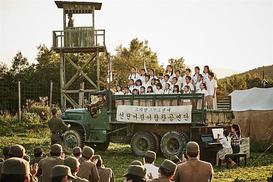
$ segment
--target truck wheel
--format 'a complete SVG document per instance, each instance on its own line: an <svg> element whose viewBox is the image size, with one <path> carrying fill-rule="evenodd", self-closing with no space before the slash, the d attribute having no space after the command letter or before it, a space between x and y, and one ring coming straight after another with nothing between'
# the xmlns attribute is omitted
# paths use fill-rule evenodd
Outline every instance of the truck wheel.
<svg viewBox="0 0 273 182"><path fill-rule="evenodd" d="M75 130L67 130L63 135L63 145L62 145L65 152L69 154L71 154L73 150L73 148L79 146L79 147L83 147L83 141L81 135L81 133L79 131Z"/></svg>
<svg viewBox="0 0 273 182"><path fill-rule="evenodd" d="M149 132L138 132L134 134L131 140L131 149L133 154L139 156L144 156L145 152L148 150L156 151L156 142L154 136Z"/></svg>
<svg viewBox="0 0 273 182"><path fill-rule="evenodd" d="M170 156L175 155L179 156L182 152L184 152L188 138L186 134L182 133L181 134L175 131L171 131L166 133L165 133L162 138L160 144L161 151L165 157L169 158Z"/></svg>

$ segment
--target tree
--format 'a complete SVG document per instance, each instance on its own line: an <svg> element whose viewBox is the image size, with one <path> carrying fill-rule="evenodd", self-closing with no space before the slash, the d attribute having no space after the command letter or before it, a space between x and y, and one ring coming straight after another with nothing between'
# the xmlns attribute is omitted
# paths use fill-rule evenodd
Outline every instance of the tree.
<svg viewBox="0 0 273 182"><path fill-rule="evenodd" d="M168 63L173 66L174 70L180 70L181 73L184 73L186 69L186 66L185 61L183 57L179 58L172 58L168 60Z"/></svg>
<svg viewBox="0 0 273 182"><path fill-rule="evenodd" d="M19 51L13 59L12 62L11 73L12 71L14 75L22 72L26 69L27 69L29 65L28 61L26 57L23 57L22 53Z"/></svg>
<svg viewBox="0 0 273 182"><path fill-rule="evenodd" d="M151 50L151 49L148 45L148 41L141 41L136 38L130 42L129 47L124 47L121 45L117 47L115 55L111 57L112 62L113 76L113 84L116 85L127 85L128 80L128 76L132 67L136 67L138 70L144 68L144 62L145 62L147 69L154 69L156 74L158 74L163 73L164 69L160 66L158 61L157 54Z"/></svg>

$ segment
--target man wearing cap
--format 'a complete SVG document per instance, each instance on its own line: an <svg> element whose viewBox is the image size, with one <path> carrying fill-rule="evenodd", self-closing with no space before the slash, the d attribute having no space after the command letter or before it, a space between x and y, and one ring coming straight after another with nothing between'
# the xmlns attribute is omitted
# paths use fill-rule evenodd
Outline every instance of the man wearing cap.
<svg viewBox="0 0 273 182"><path fill-rule="evenodd" d="M73 149L73 153L72 151L74 157L77 158L78 161L82 156L82 149L79 147L74 147Z"/></svg>
<svg viewBox="0 0 273 182"><path fill-rule="evenodd" d="M64 161L64 165L69 167L73 176L76 178L71 180L73 181L71 182L88 182L88 180L86 179L81 178L77 176L77 174L79 170L80 163L78 161L75 157L67 157Z"/></svg>
<svg viewBox="0 0 273 182"><path fill-rule="evenodd" d="M57 109L55 108L53 108L51 112L52 114L52 118L48 121L48 125L50 129L52 135L51 136L51 145L56 144L61 144L62 140L62 136L63 132L69 129L70 125L66 125L61 119L57 117Z"/></svg>
<svg viewBox="0 0 273 182"><path fill-rule="evenodd" d="M153 179L158 178L158 166L157 168L154 164L155 159L156 161L156 153L152 151L149 150L145 153L144 158L144 167L145 167L147 171L147 175L148 179Z"/></svg>
<svg viewBox="0 0 273 182"><path fill-rule="evenodd" d="M134 165L129 165L128 169L126 174L124 175L125 179L124 181L129 182L127 181L134 182L146 182L146 168L145 170L144 166Z"/></svg>
<svg viewBox="0 0 273 182"><path fill-rule="evenodd" d="M112 169L108 168L107 168L103 165L103 161L100 155L95 155L92 157L92 161L96 161L96 165L100 179L101 182L112 182L116 181L114 179L114 175Z"/></svg>
<svg viewBox="0 0 273 182"><path fill-rule="evenodd" d="M130 165L137 165L142 166L143 165L141 161L137 160L135 160L131 162Z"/></svg>
<svg viewBox="0 0 273 182"><path fill-rule="evenodd" d="M50 181L55 182L72 182L72 180L76 179L72 174L70 168L68 166L62 165L57 165L53 167L51 171L51 176Z"/></svg>
<svg viewBox="0 0 273 182"><path fill-rule="evenodd" d="M14 145L10 147L9 153L9 157L13 157L22 158L25 156L25 148L21 145Z"/></svg>
<svg viewBox="0 0 273 182"><path fill-rule="evenodd" d="M78 174L79 177L86 179L93 182L93 181L95 182L100 181L99 175L96 166L92 161L91 163L91 158L92 158L94 154L94 150L90 147L86 146L83 148L82 155L82 156L80 160L80 168Z"/></svg>
<svg viewBox="0 0 273 182"><path fill-rule="evenodd" d="M211 181L213 173L213 168L211 164L210 163L199 160L199 156L200 152L198 143L192 141L187 143L186 148L186 154L188 158L188 160L187 161L183 163L178 165L176 173L174 178L175 182L206 182Z"/></svg>
<svg viewBox="0 0 273 182"><path fill-rule="evenodd" d="M63 151L62 146L58 144L55 144L51 146L51 150L50 153L51 157L48 157L41 160L38 164L38 168L37 177L41 177L42 180L40 181L45 182L51 182L50 178L51 176L51 171L54 166L58 165L62 165L63 163Z"/></svg>
<svg viewBox="0 0 273 182"><path fill-rule="evenodd" d="M4 146L2 149L3 159L5 160L9 158L9 156L10 146Z"/></svg>
<svg viewBox="0 0 273 182"><path fill-rule="evenodd" d="M38 164L40 161L41 160L43 159L43 152L41 148L42 147L36 147L34 150L34 158L30 160L30 165L32 165L36 163Z"/></svg>
<svg viewBox="0 0 273 182"><path fill-rule="evenodd" d="M161 164L159 168L159 173L160 175L158 176L161 176L150 181L151 182L168 182L172 181L172 179L176 170L177 166L175 163L167 159L165 159Z"/></svg>
<svg viewBox="0 0 273 182"><path fill-rule="evenodd" d="M30 170L28 162L23 159L15 157L7 159L5 162L4 162L2 167L1 182L10 182L15 181L30 182L31 178L30 177Z"/></svg>

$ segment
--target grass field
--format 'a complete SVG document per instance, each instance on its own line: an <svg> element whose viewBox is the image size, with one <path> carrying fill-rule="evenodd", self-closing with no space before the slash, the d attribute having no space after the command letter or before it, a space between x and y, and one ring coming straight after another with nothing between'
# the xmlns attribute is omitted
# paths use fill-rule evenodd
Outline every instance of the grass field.
<svg viewBox="0 0 273 182"><path fill-rule="evenodd" d="M46 124L32 124L20 123L11 121L7 122L0 119L0 147L7 145L18 144L22 144L26 149L28 154L31 155L34 147L37 146L41 146L44 150L47 155L50 147L49 131ZM225 169L215 168L215 173L213 181L225 182L232 181L266 181L268 176L272 175L273 167L273 153L265 153L262 157L260 153L251 153L251 157L248 161L248 165L245 167L239 167L231 169ZM106 152L98 152L96 153L102 155L106 167L111 167L113 170L117 181L123 181L122 175L125 173L128 165L131 161L136 159L143 160L139 157L136 157L131 154L130 146L121 144L111 144L109 148ZM163 159L160 155L156 161L156 165L159 165Z"/></svg>

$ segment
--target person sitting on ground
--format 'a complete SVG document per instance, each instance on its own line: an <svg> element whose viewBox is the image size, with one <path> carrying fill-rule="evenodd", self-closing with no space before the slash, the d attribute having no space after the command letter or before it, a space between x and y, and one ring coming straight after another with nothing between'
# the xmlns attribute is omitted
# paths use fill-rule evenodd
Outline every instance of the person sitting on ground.
<svg viewBox="0 0 273 182"><path fill-rule="evenodd" d="M81 148L77 146L78 147L74 147L73 149L73 153L72 151L74 157L78 160L82 157L82 149Z"/></svg>
<svg viewBox="0 0 273 182"><path fill-rule="evenodd" d="M25 182L38 181L38 179L31 178L29 163L25 160L21 158L13 157L8 159L3 163L1 176L0 178L1 182Z"/></svg>
<svg viewBox="0 0 273 182"><path fill-rule="evenodd" d="M21 145L14 145L10 147L9 154L10 159L11 157L24 158L25 154L25 148Z"/></svg>
<svg viewBox="0 0 273 182"><path fill-rule="evenodd" d="M128 170L127 168L127 173L122 177L126 178L123 180L126 182L146 182L146 170L143 166L135 165L129 165Z"/></svg>
<svg viewBox="0 0 273 182"><path fill-rule="evenodd" d="M51 182L50 178L51 176L51 171L53 167L57 165L61 165L63 164L64 156L63 150L61 145L59 144L55 144L51 146L50 155L52 156L42 159L38 164L37 178L38 177L40 177L42 182Z"/></svg>
<svg viewBox="0 0 273 182"><path fill-rule="evenodd" d="M64 161L64 165L69 167L71 171L72 175L77 179L72 179L72 182L88 182L88 180L86 179L81 178L77 176L78 171L79 173L79 168L80 164L77 158L73 157L67 157Z"/></svg>
<svg viewBox="0 0 273 182"><path fill-rule="evenodd" d="M72 174L70 168L64 165L57 165L52 168L51 173L52 174L50 178L51 180L49 181L54 182L71 182L71 181L76 179Z"/></svg>
<svg viewBox="0 0 273 182"><path fill-rule="evenodd" d="M9 158L9 156L10 146L4 146L2 149L3 159L5 160Z"/></svg>
<svg viewBox="0 0 273 182"><path fill-rule="evenodd" d="M41 160L43 159L43 152L41 148L42 147L36 147L33 152L34 152L34 158L30 160L30 165L38 164L40 161Z"/></svg>
<svg viewBox="0 0 273 182"><path fill-rule="evenodd" d="M144 158L144 166L146 170L148 179L151 179L158 178L158 166L157 168L154 164L155 159L156 161L156 153L152 151L149 150L145 153Z"/></svg>
<svg viewBox="0 0 273 182"><path fill-rule="evenodd" d="M177 165L173 162L167 159L165 159L161 164L158 171L159 173L159 177L152 180L149 182L168 182L172 181L174 175L177 167Z"/></svg>
<svg viewBox="0 0 273 182"><path fill-rule="evenodd" d="M114 176L112 169L108 168L105 168L104 164L103 166L103 161L100 155L94 155L92 158L92 160L97 160L96 165L99 175L100 179L100 182L113 182L115 181Z"/></svg>
<svg viewBox="0 0 273 182"><path fill-rule="evenodd" d="M200 153L199 144L195 142L191 141L187 143L186 148L186 153L188 160L178 165L177 168L174 178L173 178L175 182L206 182L211 181L213 174L213 168L211 164L210 163L199 160Z"/></svg>
<svg viewBox="0 0 273 182"><path fill-rule="evenodd" d="M91 157L92 158L94 154L94 150L90 147L86 146L83 148L82 155L82 156L80 160L79 159L80 165L80 169L78 173L78 176L82 178L86 179L93 182L94 181L98 181L100 180L97 168L96 169L96 164L91 161Z"/></svg>
<svg viewBox="0 0 273 182"><path fill-rule="evenodd" d="M224 130L223 134L223 138L219 139L220 135L218 134L217 138L217 142L221 144L223 148L219 151L218 152L216 156L216 166L219 166L219 162L220 160L224 160L226 159L226 155L228 154L232 154L231 139L229 135L229 131L228 130ZM231 165L231 166L235 165L234 161L232 161L231 159L227 161L225 161L229 163L226 165Z"/></svg>

